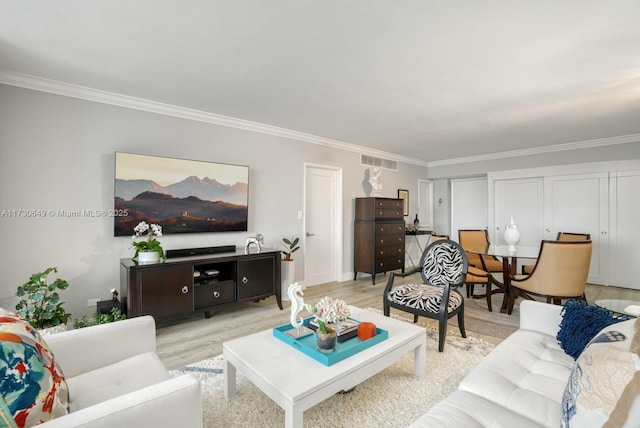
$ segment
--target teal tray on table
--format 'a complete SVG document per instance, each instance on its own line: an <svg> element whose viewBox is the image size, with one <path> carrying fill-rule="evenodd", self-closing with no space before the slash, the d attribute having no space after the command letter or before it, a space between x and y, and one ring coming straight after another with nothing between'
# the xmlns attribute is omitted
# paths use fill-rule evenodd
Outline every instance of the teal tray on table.
<svg viewBox="0 0 640 428"><path fill-rule="evenodd" d="M376 335L368 340L363 341L356 337L337 343L336 348L333 352L329 353L320 352L317 348L317 340L315 332L309 334L298 338L294 338L286 333L286 331L294 329L289 323L284 325L273 328L273 335L277 338L289 344L296 349L327 366L332 365L387 339L388 337L388 331L376 327ZM313 317L304 320L304 325L307 326Z"/></svg>

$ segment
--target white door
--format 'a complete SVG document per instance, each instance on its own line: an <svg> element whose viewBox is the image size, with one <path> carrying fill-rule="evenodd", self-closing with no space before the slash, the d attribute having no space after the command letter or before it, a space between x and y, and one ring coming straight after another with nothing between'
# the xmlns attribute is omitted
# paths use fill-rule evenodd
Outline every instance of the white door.
<svg viewBox="0 0 640 428"><path fill-rule="evenodd" d="M474 178L472 179L459 179L451 180L451 228L449 232L450 239L458 242L458 229L486 229L488 225L487 217L488 207L488 201L487 178ZM439 231L434 231L437 233L443 233Z"/></svg>
<svg viewBox="0 0 640 428"><path fill-rule="evenodd" d="M640 202L638 197L640 186L640 170L630 172L616 172L611 174L610 201L610 222L611 226L609 239L610 245L610 277L609 284L615 286L636 289L640 290L640 284L637 271L640 249L640 220Z"/></svg>
<svg viewBox="0 0 640 428"><path fill-rule="evenodd" d="M594 284L608 284L608 234L609 215L608 208L609 204L608 173L585 174L546 177L544 193L544 239L555 240L558 232L590 233L593 246L591 263L589 273L588 282Z"/></svg>
<svg viewBox="0 0 640 428"><path fill-rule="evenodd" d="M433 202L433 180L422 180L418 179L418 211L421 229L433 230L434 207Z"/></svg>
<svg viewBox="0 0 640 428"><path fill-rule="evenodd" d="M494 198L492 224L489 230L490 239L492 244L505 245L504 234L505 226L510 223L512 217L521 234L519 245L526 246L539 246L542 238L543 223L542 219L543 211L543 179L539 177L518 179L495 180L493 194Z"/></svg>
<svg viewBox="0 0 640 428"><path fill-rule="evenodd" d="M341 223L342 213L341 170L333 167L310 165L305 165L305 174L304 247L305 251L304 264L304 282L307 286L336 281L341 270L342 250L342 230Z"/></svg>

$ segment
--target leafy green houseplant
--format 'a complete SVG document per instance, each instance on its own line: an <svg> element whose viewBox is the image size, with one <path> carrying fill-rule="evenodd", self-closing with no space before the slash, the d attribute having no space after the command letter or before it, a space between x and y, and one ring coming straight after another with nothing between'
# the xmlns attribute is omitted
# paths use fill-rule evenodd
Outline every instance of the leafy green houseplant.
<svg viewBox="0 0 640 428"><path fill-rule="evenodd" d="M59 278L48 284L48 275L53 272L58 273L57 267L51 267L42 272L37 273L32 275L29 280L17 288L17 295L20 299L16 305L17 312L31 324L34 328L41 329L66 324L71 314L66 312L63 307L64 302L61 302L58 290L65 290L69 285L67 281Z"/></svg>
<svg viewBox="0 0 640 428"><path fill-rule="evenodd" d="M283 243L286 249L285 251L282 251L283 257L284 255L283 260L288 261L292 261L292 254L300 248L298 245L299 241L299 237L293 238L291 240L287 238L283 238Z"/></svg>
<svg viewBox="0 0 640 428"><path fill-rule="evenodd" d="M81 318L73 320L73 325L74 329L78 329L95 325L104 324L112 322L126 319L126 315L123 314L119 308L115 307L108 313L101 314L97 312L91 317L85 315Z"/></svg>
<svg viewBox="0 0 640 428"><path fill-rule="evenodd" d="M160 243L155 237L159 237L162 236L162 227L157 224L148 224L144 221L142 221L134 228L135 234L132 238L134 239L132 245L135 249L134 258L138 257L140 252L156 252L160 259L164 259L164 252ZM136 238L145 235L146 232L146 239L135 241Z"/></svg>

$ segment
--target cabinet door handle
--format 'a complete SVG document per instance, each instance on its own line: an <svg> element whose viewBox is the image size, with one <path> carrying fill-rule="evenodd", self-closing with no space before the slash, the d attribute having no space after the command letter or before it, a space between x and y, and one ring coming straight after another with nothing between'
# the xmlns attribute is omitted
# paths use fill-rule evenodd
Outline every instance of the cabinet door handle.
<svg viewBox="0 0 640 428"><path fill-rule="evenodd" d="M220 293L218 291L214 291L213 296L214 294L214 298L218 298L220 297Z"/></svg>
<svg viewBox="0 0 640 428"><path fill-rule="evenodd" d="M249 283L248 282L248 279L245 275L242 279L242 283L245 284Z"/></svg>
<svg viewBox="0 0 640 428"><path fill-rule="evenodd" d="M187 285L183 286L181 290L183 294L187 294L189 291L189 289Z"/></svg>

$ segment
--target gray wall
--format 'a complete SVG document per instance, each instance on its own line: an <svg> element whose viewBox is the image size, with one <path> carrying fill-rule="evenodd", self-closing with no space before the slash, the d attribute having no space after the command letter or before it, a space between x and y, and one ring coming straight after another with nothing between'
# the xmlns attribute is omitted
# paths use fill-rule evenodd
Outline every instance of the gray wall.
<svg viewBox="0 0 640 428"><path fill-rule="evenodd" d="M118 151L246 165L250 166L249 229L247 233L201 234L162 237L161 241L165 249L233 244L242 247L247 236L263 233L267 246L280 249L282 236L302 236L303 224L296 214L303 209L303 184L304 162L343 168L343 279L351 277L353 268L353 198L366 196L363 183L367 167L361 166L359 153L257 133L8 86L0 85L0 253L3 279L0 283L0 304L7 304L18 286L26 281L31 274L52 266L59 267L59 276L70 281L70 288L63 294L67 310L77 317L90 312L86 300L95 298L108 299L110 288L119 287L119 258L131 257L130 238L113 236L113 218L14 217L8 211L17 209L48 210L108 209L113 207L114 152ZM401 163L399 172L383 170L383 197L396 197L398 188L407 189L416 196L418 179L426 178L426 167ZM303 281L304 248L296 254L296 280ZM417 197L410 196L410 213L417 213Z"/></svg>

